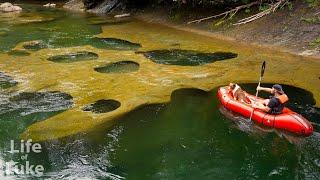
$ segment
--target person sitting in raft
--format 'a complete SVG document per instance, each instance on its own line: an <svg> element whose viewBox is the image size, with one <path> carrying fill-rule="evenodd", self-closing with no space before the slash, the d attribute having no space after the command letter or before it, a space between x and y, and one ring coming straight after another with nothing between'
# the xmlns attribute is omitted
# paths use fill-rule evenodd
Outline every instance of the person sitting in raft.
<svg viewBox="0 0 320 180"><path fill-rule="evenodd" d="M253 108L256 108L261 110L270 114L281 114L283 109L284 109L284 104L289 100L287 95L284 92L281 85L277 84L276 84L271 87L273 88L267 88L258 86L257 89L257 91L265 91L270 93L273 95L269 98L271 99L267 99L261 102L257 102L253 104Z"/></svg>
<svg viewBox="0 0 320 180"><path fill-rule="evenodd" d="M247 97L245 91L243 91L239 85L234 83L229 83L228 89L229 93L231 93L234 99L234 100L241 101L239 102L249 104L251 103L249 99Z"/></svg>

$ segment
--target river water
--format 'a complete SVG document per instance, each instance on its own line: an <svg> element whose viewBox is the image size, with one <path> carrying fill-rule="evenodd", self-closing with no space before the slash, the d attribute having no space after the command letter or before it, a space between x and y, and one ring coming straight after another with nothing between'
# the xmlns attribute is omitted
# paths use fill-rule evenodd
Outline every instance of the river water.
<svg viewBox="0 0 320 180"><path fill-rule="evenodd" d="M140 105L127 112L115 117L112 126L78 133L71 133L58 139L50 138L41 142L41 153L28 153L27 159L30 164L44 166L44 175L40 178L61 179L237 179L320 179L320 136L319 131L320 110L315 106L316 100L310 91L285 84L284 88L291 100L288 106L303 115L313 123L315 131L312 136L304 138L260 127L234 115L226 116L222 114L216 94L217 89L214 85L206 91L191 87L186 88L182 85L169 93L170 102L153 101L148 105ZM33 89L33 84L24 81L32 81L31 77L20 78L24 71L9 69L8 64L17 67L21 64L36 71L25 71L33 74L38 70L42 76L47 77L46 73L54 72L42 63L40 69L35 69L35 61L31 60L39 50L44 49L44 53L51 53L51 49L61 50L72 47L90 45L99 52L105 49L117 52L137 51L142 45L128 41L115 38L101 40L92 37L102 32L101 27L110 28L110 35L114 34L112 28L135 20L126 20L122 22L92 15L45 8L35 5L23 4L24 12L19 15L0 15L0 53L1 72L0 77L0 164L4 165L12 160L20 165L25 164L26 160L21 158L27 153L9 154L11 139L16 147L20 147L20 135L27 132L28 126L56 117L73 109L103 113L119 108L120 104L117 100L101 100L83 107L90 100L83 102L80 96L91 96L86 90L74 92L75 84L61 86L53 84L60 88L54 88L42 82L52 81L49 79L42 79L35 75L37 83ZM236 57L235 53L201 53L194 51L142 51L146 57L151 56L152 61L161 63L160 69L167 65L194 66L200 65L196 58L202 58L200 62L204 64L214 59L218 61ZM113 73L120 69L120 77L138 70L137 62L126 61L96 68L103 73ZM81 53L47 59L60 63L68 63L79 58L79 65L84 66L98 57L94 54ZM0 178L25 179L36 179L33 175L23 174L6 175L4 166L0 171ZM29 47L19 48L19 43L41 39L41 42ZM254 93L255 83L242 83L241 86L250 93ZM179 79L177 81L165 79L161 81L163 90L172 82L181 83ZM56 124L48 126L58 128L69 125L60 121ZM72 115L83 113L76 110L63 117L73 119ZM143 86L131 86L130 92L138 92ZM108 82L110 89L118 85L117 80ZM119 89L116 98L127 96ZM7 63L6 58L15 56L14 62ZM55 129L40 133L55 134ZM177 50L181 45L169 42ZM74 68L70 65L63 65L60 70L64 72L63 66ZM142 22L132 25L133 30ZM176 59L187 59L191 61L183 62ZM161 38L159 34L151 32L157 38ZM85 129L87 124L83 124L79 127ZM157 94L142 96L148 98ZM89 121L94 121L98 113ZM149 80L138 77L140 81ZM160 61L155 57L159 53ZM187 67L181 71L190 71ZM106 89L102 94L109 94ZM181 72L175 69L176 75ZM149 77L155 80L159 77ZM273 84L264 84L265 87ZM83 83L90 80L84 79Z"/></svg>

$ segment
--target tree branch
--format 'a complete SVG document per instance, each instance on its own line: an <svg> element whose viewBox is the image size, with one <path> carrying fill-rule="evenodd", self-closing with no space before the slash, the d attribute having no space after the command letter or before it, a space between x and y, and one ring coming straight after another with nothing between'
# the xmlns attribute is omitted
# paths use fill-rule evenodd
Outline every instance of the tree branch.
<svg viewBox="0 0 320 180"><path fill-rule="evenodd" d="M263 11L246 18L240 20L236 23L232 25L239 25L248 23L260 18L271 13L276 11L279 7L282 7L287 4L289 0L277 0L277 2L270 4L269 3L269 8ZM259 1L255 1L248 4L242 5L228 11L224 12L220 14L207 17L204 18L191 21L190 21L186 24L198 23L207 20L223 16L225 16L221 19L223 19L229 15L229 18L231 18L240 10L265 2L270 1L268 0L257 0Z"/></svg>

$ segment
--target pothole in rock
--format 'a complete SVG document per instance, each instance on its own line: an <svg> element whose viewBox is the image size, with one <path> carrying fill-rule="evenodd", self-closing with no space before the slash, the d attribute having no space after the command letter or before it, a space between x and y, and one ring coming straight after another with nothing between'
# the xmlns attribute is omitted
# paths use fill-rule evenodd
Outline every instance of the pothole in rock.
<svg viewBox="0 0 320 180"><path fill-rule="evenodd" d="M13 78L1 72L0 73L0 89L4 89L12 87L18 84L17 82L13 80Z"/></svg>
<svg viewBox="0 0 320 180"><path fill-rule="evenodd" d="M84 51L80 51L78 52L65 54L53 56L48 58L49 61L60 63L70 63L80 61L94 60L98 58L99 57L98 54L91 52Z"/></svg>
<svg viewBox="0 0 320 180"><path fill-rule="evenodd" d="M31 42L27 42L23 44L23 48L29 50L36 51L47 47L47 45L42 41L29 41Z"/></svg>
<svg viewBox="0 0 320 180"><path fill-rule="evenodd" d="M136 50L140 48L141 46L140 44L131 42L126 40L119 39L113 38L93 38L94 46L98 48L114 50Z"/></svg>
<svg viewBox="0 0 320 180"><path fill-rule="evenodd" d="M139 64L133 61L121 61L119 62L111 63L104 66L98 67L93 69L96 71L102 73L127 73L137 71L139 68Z"/></svg>
<svg viewBox="0 0 320 180"><path fill-rule="evenodd" d="M13 56L29 56L30 54L30 53L24 50L12 50L10 51L6 54Z"/></svg>
<svg viewBox="0 0 320 180"><path fill-rule="evenodd" d="M105 113L113 111L119 108L121 104L120 102L115 100L111 99L106 100L102 99L103 100L99 100L92 104L88 105L83 108L83 111L90 111L96 113Z"/></svg>
<svg viewBox="0 0 320 180"><path fill-rule="evenodd" d="M6 113L13 112L17 112L22 115L26 115L34 113L45 112L53 112L65 110L70 108L73 104L73 98L70 94L63 93L56 91L52 91L48 92L23 92L16 95L11 96L6 99L2 99L4 103L1 107L1 114Z"/></svg>
<svg viewBox="0 0 320 180"><path fill-rule="evenodd" d="M229 52L224 52L206 53L190 50L172 49L170 50L158 50L143 52L136 52L139 53L143 53L145 57L156 63L161 64L171 65L192 66L196 66L214 62L216 61L220 61L235 58L239 55Z"/></svg>

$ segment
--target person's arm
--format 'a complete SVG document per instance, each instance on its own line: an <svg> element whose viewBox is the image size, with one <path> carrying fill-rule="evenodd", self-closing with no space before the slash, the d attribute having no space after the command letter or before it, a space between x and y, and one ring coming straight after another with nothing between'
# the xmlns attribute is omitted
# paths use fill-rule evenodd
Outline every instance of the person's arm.
<svg viewBox="0 0 320 180"><path fill-rule="evenodd" d="M258 86L256 90L259 91L265 91L271 93L272 91L272 89L270 88L262 87Z"/></svg>
<svg viewBox="0 0 320 180"><path fill-rule="evenodd" d="M256 103L258 104L253 104L253 106L251 107L258 109L259 109L265 112L269 112L270 111L270 107L264 105L260 103Z"/></svg>

